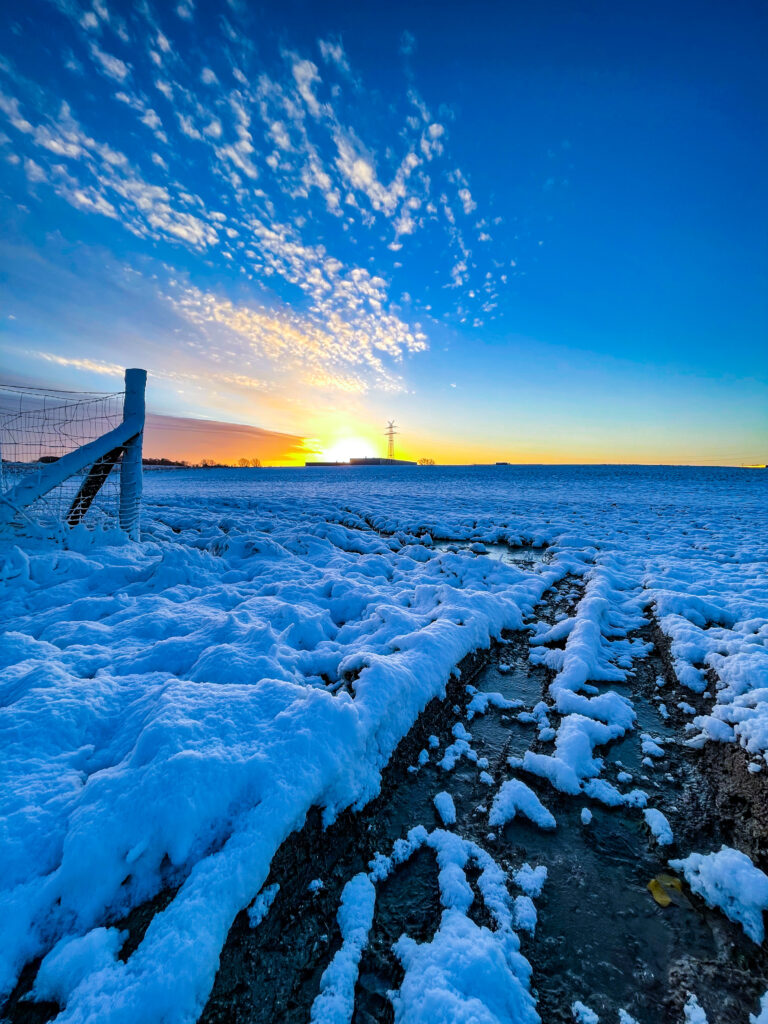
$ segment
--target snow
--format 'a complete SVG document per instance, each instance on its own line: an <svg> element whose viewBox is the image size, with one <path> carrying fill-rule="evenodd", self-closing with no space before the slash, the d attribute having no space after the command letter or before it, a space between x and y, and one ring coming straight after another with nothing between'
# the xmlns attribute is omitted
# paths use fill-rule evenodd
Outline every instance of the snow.
<svg viewBox="0 0 768 1024"><path fill-rule="evenodd" d="M491 706L501 709L510 709L522 706L522 701L518 699L509 699L497 692L485 692L476 692L472 698L467 708L467 717L471 721L475 714L485 714L489 706Z"/></svg>
<svg viewBox="0 0 768 1024"><path fill-rule="evenodd" d="M599 1017L594 1011L579 1000L573 1003L571 1007L574 1021L578 1024L599 1024Z"/></svg>
<svg viewBox="0 0 768 1024"><path fill-rule="evenodd" d="M590 809L585 807L586 808L582 808L580 817L581 819L582 825L589 825L593 819L593 815Z"/></svg>
<svg viewBox="0 0 768 1024"><path fill-rule="evenodd" d="M388 863L388 872L379 874L377 881L385 879L425 844L435 851L439 869L438 880L442 910L440 925L431 942L418 943L404 934L393 947L406 972L400 990L390 994L396 1021L411 1024L439 1021L476 1024L540 1024L530 989L531 967L520 952L520 943L514 928L519 902L510 902L504 872L482 847L439 828L429 833L419 825L394 844L391 859L378 855L373 861L379 868ZM494 924L494 930L476 925L467 914L475 898L464 871L471 860L480 870L476 885ZM322 1018L340 1023L350 1020L352 1009L345 999L342 1016ZM531 908L527 909L522 927L531 923ZM359 953L352 972L356 979ZM531 875L540 876L526 864Z"/></svg>
<svg viewBox="0 0 768 1024"><path fill-rule="evenodd" d="M541 865L533 869L530 864L524 863L521 867L514 875L515 884L522 889L525 894L531 897L537 897L541 894L544 885L546 881L548 872L546 866Z"/></svg>
<svg viewBox="0 0 768 1024"><path fill-rule="evenodd" d="M276 883L267 887L259 893L251 905L248 909L248 914L251 927L256 928L266 916L280 888L279 884Z"/></svg>
<svg viewBox="0 0 768 1024"><path fill-rule="evenodd" d="M768 1024L768 990L761 998L759 1011L758 1015L750 1014L749 1019L749 1024Z"/></svg>
<svg viewBox="0 0 768 1024"><path fill-rule="evenodd" d="M688 999L684 1007L684 1020L685 1024L708 1024L708 1018L702 1007L701 1007L695 994L690 994Z"/></svg>
<svg viewBox="0 0 768 1024"><path fill-rule="evenodd" d="M768 747L768 507L764 476L725 470L508 467L502 475L480 468L438 470L429 476L372 469L337 471L162 471L146 474L142 544L116 543L116 536L74 531L68 548L0 543L5 638L0 657L2 776L0 785L0 993L8 993L25 963L66 941L80 940L171 885L179 889L128 960L79 961L85 973L69 987L64 1023L97 1019L113 1024L163 1019L192 1023L206 1002L230 924L264 887L275 851L316 806L328 823L347 807L362 807L378 793L383 768L424 707L444 690L460 659L528 621L545 592L567 575L583 578L587 587L572 616L532 633L531 660L554 671L545 708L558 714L552 755L526 753L523 769L574 795L603 782L600 748L635 727L634 711L624 691L632 661L647 649L627 636L655 608L681 682L700 692L714 679L714 697L694 720L694 743L740 743L756 760ZM497 558L435 548L433 539L495 545L506 539L548 547L547 560L529 571ZM455 736L443 765L478 759L470 740ZM443 978L469 999L469 989L445 962Z"/></svg>
<svg viewBox="0 0 768 1024"><path fill-rule="evenodd" d="M456 811L453 799L449 793L442 791L435 795L433 801L442 822L447 825L456 823Z"/></svg>
<svg viewBox="0 0 768 1024"><path fill-rule="evenodd" d="M659 745L658 739L648 734L643 733L641 737L641 750L646 756L653 757L663 757L665 754L663 747Z"/></svg>
<svg viewBox="0 0 768 1024"><path fill-rule="evenodd" d="M544 806L532 789L518 779L506 780L494 798L489 816L489 825L503 825L511 821L519 811L542 829L554 829L556 825L556 820L549 810Z"/></svg>
<svg viewBox="0 0 768 1024"><path fill-rule="evenodd" d="M515 898L513 913L514 926L519 930L525 931L532 935L535 931L537 920L537 914L535 906L532 899L526 895L520 895Z"/></svg>
<svg viewBox="0 0 768 1024"><path fill-rule="evenodd" d="M347 1024L351 1022L354 1009L354 992L358 977L360 957L366 945L374 914L376 891L374 884L366 873L360 873L352 878L344 887L339 911L337 915L342 937L342 945L323 974L320 984L320 992L314 1001L311 1012L311 1021L317 1024Z"/></svg>
<svg viewBox="0 0 768 1024"><path fill-rule="evenodd" d="M128 933L113 928L98 927L79 937L63 937L43 960L37 975L33 991L34 998L40 1000L52 1000L64 1005L68 1002L70 994L89 974L100 971L113 963Z"/></svg>
<svg viewBox="0 0 768 1024"><path fill-rule="evenodd" d="M458 911L449 909L443 913L439 929L431 943L418 944L405 935L395 945L395 950L405 970L404 982L392 999L396 1024L434 1024L440 1022L455 1024L540 1024L527 986L528 976L523 959L510 935L493 932L477 925Z"/></svg>
<svg viewBox="0 0 768 1024"><path fill-rule="evenodd" d="M668 861L672 868L683 873L692 890L703 898L709 906L721 909L729 919L740 924L749 937L759 944L764 939L763 911L768 909L768 876L753 864L747 855L735 849L723 845L719 851L708 854L691 853L687 858Z"/></svg>
<svg viewBox="0 0 768 1024"><path fill-rule="evenodd" d="M674 840L672 829L667 819L663 813L657 809L651 808L646 808L643 812L646 823L651 832L660 846L673 844Z"/></svg>

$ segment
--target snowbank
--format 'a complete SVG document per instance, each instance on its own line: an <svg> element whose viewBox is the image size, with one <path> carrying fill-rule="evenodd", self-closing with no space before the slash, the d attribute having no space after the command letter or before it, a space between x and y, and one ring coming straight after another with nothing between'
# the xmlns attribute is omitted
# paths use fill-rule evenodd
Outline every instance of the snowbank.
<svg viewBox="0 0 768 1024"><path fill-rule="evenodd" d="M686 858L669 861L671 868L682 872L694 892L702 897L710 907L719 907L729 919L740 924L747 935L757 943L762 943L764 936L763 911L768 909L768 876L755 866L746 854L723 845L719 851L708 854L693 853Z"/></svg>

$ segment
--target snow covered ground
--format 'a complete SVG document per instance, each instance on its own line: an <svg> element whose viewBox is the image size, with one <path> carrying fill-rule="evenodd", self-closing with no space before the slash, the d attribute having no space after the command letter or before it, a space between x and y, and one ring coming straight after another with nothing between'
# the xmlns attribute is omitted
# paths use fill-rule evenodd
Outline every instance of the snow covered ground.
<svg viewBox="0 0 768 1024"><path fill-rule="evenodd" d="M0 550L3 614L0 812L0 988L7 995L26 961L46 953L39 988L62 1005L59 1021L194 1021L203 1009L231 921L260 894L276 849L316 805L329 821L347 806L362 806L378 793L381 771L430 698L440 696L461 657L509 629L532 624L531 660L554 671L549 698L530 714L551 753L529 752L513 768L522 781L490 795L492 823L531 813L544 821L546 808L531 804L524 778L546 778L558 792L581 793L610 806L644 807L648 797L639 789L620 790L602 777L601 746L635 728L632 702L616 690L646 646L628 637L654 609L669 640L676 673L695 701L716 682L702 714L691 713L690 744L738 743L749 752L752 772L768 771L768 476L739 470L501 468L147 472L143 543L135 546L77 531L68 550L5 545ZM451 985L467 1004L475 999L451 966L456 943L483 944L499 978L515 978L516 1006L488 1008L487 1020L535 1020L513 925L523 929L531 909L521 903L516 917L498 909L496 932L478 935L459 898L447 907L431 952L406 943L399 950L407 975L395 1005L399 1020L419 1020L429 1013L416 981L429 970L438 1003ZM372 895L372 879L363 877L343 906L350 951L327 976L316 1014L348 992ZM180 886L127 962L118 957L122 939L109 924L168 886ZM537 626L536 604L568 573L584 580L585 592L572 617ZM533 564L479 553L479 544L547 546L546 558ZM444 893L451 892L474 849L448 855ZM453 760L473 754L470 732L459 722ZM643 740L650 763L665 751L652 736ZM446 832L419 839L447 850ZM657 836L663 823L652 813L647 822ZM269 910L264 894L254 919ZM439 540L465 542L448 551Z"/></svg>

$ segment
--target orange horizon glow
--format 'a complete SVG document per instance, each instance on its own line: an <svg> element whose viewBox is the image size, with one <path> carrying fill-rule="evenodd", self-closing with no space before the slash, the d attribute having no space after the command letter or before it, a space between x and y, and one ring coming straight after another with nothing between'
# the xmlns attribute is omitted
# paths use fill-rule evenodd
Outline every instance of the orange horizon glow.
<svg viewBox="0 0 768 1024"><path fill-rule="evenodd" d="M269 430L244 424L148 414L145 431L144 453L147 458L166 458L195 465L205 459L236 467L240 458L258 458L264 467L297 467L314 460L347 462L352 457L386 457L387 441L379 425L369 427L360 424L331 427L325 436L306 436ZM413 461L430 457L438 465L492 465L500 461L518 465L735 465L741 464L722 460L685 459L673 452L658 450L627 450L627 445L606 450L605 446L569 441L557 446L505 445L501 440L489 445L475 443L456 445L441 439L405 435L402 445L396 443L395 458Z"/></svg>

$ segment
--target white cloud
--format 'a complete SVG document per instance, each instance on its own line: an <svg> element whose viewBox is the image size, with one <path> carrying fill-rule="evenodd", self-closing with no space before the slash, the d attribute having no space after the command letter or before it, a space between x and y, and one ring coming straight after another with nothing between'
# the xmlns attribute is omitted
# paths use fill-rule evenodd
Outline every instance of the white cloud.
<svg viewBox="0 0 768 1024"><path fill-rule="evenodd" d="M469 215L472 212L477 208L477 204L473 199L470 190L467 188L461 188L458 192L459 199L461 200L465 214Z"/></svg>
<svg viewBox="0 0 768 1024"><path fill-rule="evenodd" d="M323 110L314 93L313 86L320 81L317 66L309 60L303 60L295 59L292 65L292 72L299 92L312 116L319 119L322 115Z"/></svg>
<svg viewBox="0 0 768 1024"><path fill-rule="evenodd" d="M410 56L415 52L416 46L416 38L410 31L404 30L401 35L400 38L399 52L404 56Z"/></svg>
<svg viewBox="0 0 768 1024"><path fill-rule="evenodd" d="M156 112L149 107L144 113L140 120L144 124L153 130L161 128L162 123Z"/></svg>
<svg viewBox="0 0 768 1024"><path fill-rule="evenodd" d="M263 283L285 280L305 293L307 323L330 339L339 331L348 343L338 365L321 367L341 381L349 354L357 346L367 380L388 387L393 371L381 358L397 361L425 346L424 336L391 314L387 283L361 267L334 265L322 245L307 246L302 238L349 237L363 266L377 245L385 265L399 267L388 253L401 251L405 238L426 230L440 231L454 286L468 285L478 272L450 204L468 214L477 208L465 176L457 169L448 171L443 158L450 112L442 107L437 120L412 84L401 97L398 123L380 121L384 107L356 81L340 40L317 40L325 83L315 63L289 51L274 79L254 69L254 47L237 29L235 14L224 46L227 65L238 86L222 85L198 50L190 54L161 32L148 7L140 6L156 56L172 53L173 71L162 72L153 85L171 105L172 117L155 95L155 106L131 83L154 80L148 48L134 47L136 70L91 42L93 58L103 72L122 84L116 97L124 106L122 114L154 133L153 148L132 161L81 130L67 110L52 118L39 89L29 105L40 112L35 125L15 99L0 96L0 109L26 140L31 160L58 193L77 208L117 219L138 237L171 240L208 253L247 279ZM204 160L210 160L215 187L221 191L222 221L208 212L189 186ZM200 144L179 149L190 156L188 169L174 145L182 134ZM323 236L325 211L337 218L338 229ZM185 7L193 14L191 0L176 0L169 10ZM386 98L388 117L398 101L394 92ZM490 242L479 222L472 235ZM405 51L412 52L416 40L405 34Z"/></svg>
<svg viewBox="0 0 768 1024"><path fill-rule="evenodd" d="M130 69L128 65L120 59L101 50L96 43L92 42L90 48L91 55L101 68L105 74L117 81L122 82L127 78L130 73Z"/></svg>
<svg viewBox="0 0 768 1024"><path fill-rule="evenodd" d="M125 372L124 368L116 364L109 363L87 359L66 358L55 354L37 351L33 351L29 354L60 366L69 367L84 371L111 376L123 377Z"/></svg>
<svg viewBox="0 0 768 1024"><path fill-rule="evenodd" d="M350 66L342 44L340 40L325 40L319 39L318 44L322 56L326 63L333 65L344 74L349 75L351 72Z"/></svg>
<svg viewBox="0 0 768 1024"><path fill-rule="evenodd" d="M24 168L27 178L30 182L37 183L47 181L47 176L42 167L29 157L24 160Z"/></svg>

